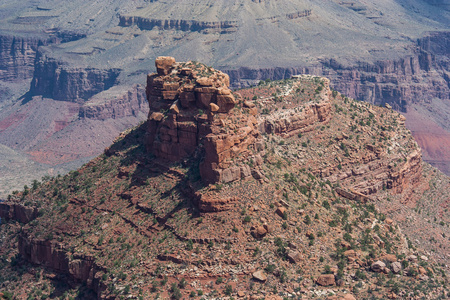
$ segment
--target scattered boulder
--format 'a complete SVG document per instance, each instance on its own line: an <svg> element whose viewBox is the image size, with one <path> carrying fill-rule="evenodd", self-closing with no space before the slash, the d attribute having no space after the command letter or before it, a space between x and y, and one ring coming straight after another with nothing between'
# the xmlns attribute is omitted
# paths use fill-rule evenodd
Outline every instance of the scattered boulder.
<svg viewBox="0 0 450 300"><path fill-rule="evenodd" d="M417 256L413 255L410 255L406 257L407 260L413 262L417 262L418 258L417 260Z"/></svg>
<svg viewBox="0 0 450 300"><path fill-rule="evenodd" d="M268 233L267 229L263 226L256 226L258 227L253 227L251 228L251 232L252 236L258 239L262 238Z"/></svg>
<svg viewBox="0 0 450 300"><path fill-rule="evenodd" d="M216 112L220 110L218 109L220 109L218 105L213 103L210 103L210 108L211 112Z"/></svg>
<svg viewBox="0 0 450 300"><path fill-rule="evenodd" d="M244 101L244 107L251 108L255 107L255 104L252 102L248 101Z"/></svg>
<svg viewBox="0 0 450 300"><path fill-rule="evenodd" d="M427 272L425 269L426 268L421 267L419 267L419 271L418 269L419 274L423 275L428 273Z"/></svg>
<svg viewBox="0 0 450 300"><path fill-rule="evenodd" d="M377 262L374 262L371 266L372 271L377 272L383 272L386 266L384 262L380 261L375 261Z"/></svg>
<svg viewBox="0 0 450 300"><path fill-rule="evenodd" d="M397 274L401 272L402 268L402 266L400 262L393 262L391 265L391 269L394 274Z"/></svg>
<svg viewBox="0 0 450 300"><path fill-rule="evenodd" d="M328 286L335 285L335 276L332 274L323 274L319 276L316 281L317 283L318 284L322 286Z"/></svg>
<svg viewBox="0 0 450 300"><path fill-rule="evenodd" d="M289 250L287 254L287 256L288 260L292 263L297 263L301 260L302 256L301 256L300 252L292 250Z"/></svg>
<svg viewBox="0 0 450 300"><path fill-rule="evenodd" d="M393 254L387 254L383 256L382 255L381 260L386 261L388 261L392 263L392 262L396 262L397 261L397 257Z"/></svg>
<svg viewBox="0 0 450 300"><path fill-rule="evenodd" d="M280 207L277 207L276 213L281 217L283 218L286 212L286 208L282 206L278 206Z"/></svg>
<svg viewBox="0 0 450 300"><path fill-rule="evenodd" d="M253 278L259 281L264 282L267 280L267 275L261 270L259 270L257 271L252 274Z"/></svg>

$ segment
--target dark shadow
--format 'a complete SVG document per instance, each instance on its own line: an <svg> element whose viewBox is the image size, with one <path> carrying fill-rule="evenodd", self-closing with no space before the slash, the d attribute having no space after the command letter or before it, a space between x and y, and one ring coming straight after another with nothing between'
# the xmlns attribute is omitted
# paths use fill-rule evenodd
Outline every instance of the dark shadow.
<svg viewBox="0 0 450 300"><path fill-rule="evenodd" d="M20 99L17 100L21 101L21 105L24 105L31 101L33 97L32 93L29 91L28 90L25 94L18 98Z"/></svg>
<svg viewBox="0 0 450 300"><path fill-rule="evenodd" d="M203 152L199 150L189 157L176 162L172 162L157 158L150 152L146 150L145 143L147 124L145 121L144 123L135 128L123 138L118 140L105 151L105 156L121 155L120 166L124 167L136 164L136 168L131 174L122 174L122 176L128 176L131 180L129 188L146 185L149 179L165 174L170 174L171 177L177 178L178 183L172 188L164 192L158 200L163 201L171 196L176 191L180 200L173 209L167 212L165 216L160 218L160 223L164 223L171 216L181 209L186 209L192 217L198 217L200 213L197 207L195 193L204 186L201 180L199 169L199 165L204 156ZM184 174L173 171L173 167L182 167L188 171Z"/></svg>

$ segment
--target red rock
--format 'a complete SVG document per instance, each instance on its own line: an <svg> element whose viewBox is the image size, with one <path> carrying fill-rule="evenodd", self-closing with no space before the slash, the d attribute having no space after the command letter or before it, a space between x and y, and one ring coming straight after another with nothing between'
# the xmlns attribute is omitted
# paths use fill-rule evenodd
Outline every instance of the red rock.
<svg viewBox="0 0 450 300"><path fill-rule="evenodd" d="M219 111L220 107L219 109L219 106L213 103L210 103L210 109L212 112L216 112Z"/></svg>
<svg viewBox="0 0 450 300"><path fill-rule="evenodd" d="M286 212L286 208L282 206L280 206L278 207L277 208L276 212L280 217L284 217L284 216Z"/></svg>
<svg viewBox="0 0 450 300"><path fill-rule="evenodd" d="M261 270L259 270L257 271L252 274L253 278L259 281L265 282L267 279L267 275Z"/></svg>
<svg viewBox="0 0 450 300"><path fill-rule="evenodd" d="M165 57L161 56L161 57L156 58L155 63L156 68L158 73L158 75L168 75L170 72L174 63L175 63L175 59L172 57Z"/></svg>
<svg viewBox="0 0 450 300"><path fill-rule="evenodd" d="M323 274L319 276L316 281L317 283L318 284L322 286L328 286L335 285L335 276L332 274Z"/></svg>
<svg viewBox="0 0 450 300"><path fill-rule="evenodd" d="M292 263L296 263L300 262L302 258L301 254L297 251L289 250L287 254L287 256L288 260Z"/></svg>
<svg viewBox="0 0 450 300"><path fill-rule="evenodd" d="M197 79L196 80L196 81L199 85L204 86L212 86L214 84L213 80L207 77L202 77Z"/></svg>
<svg viewBox="0 0 450 300"><path fill-rule="evenodd" d="M392 263L392 262L396 262L397 260L397 259L396 255L392 254L387 254L383 256L380 259L384 261L388 261Z"/></svg>

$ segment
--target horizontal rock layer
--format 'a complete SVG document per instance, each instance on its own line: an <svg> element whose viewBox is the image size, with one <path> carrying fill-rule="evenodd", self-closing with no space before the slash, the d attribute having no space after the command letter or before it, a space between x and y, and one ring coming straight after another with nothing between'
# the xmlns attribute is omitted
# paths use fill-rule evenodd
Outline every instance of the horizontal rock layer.
<svg viewBox="0 0 450 300"><path fill-rule="evenodd" d="M5 81L13 81L21 79L27 79L32 77L34 72L36 55L39 47L51 44L58 44L77 40L86 36L86 34L75 31L60 31L58 32L52 32L46 35L25 37L6 34L0 34L0 80Z"/></svg>
<svg viewBox="0 0 450 300"><path fill-rule="evenodd" d="M296 74L312 74L324 76L331 79L334 88L344 94L355 99L375 104L389 103L395 109L401 111L407 111L409 105L413 103L429 102L434 98L445 100L450 99L450 64L448 60L450 38L450 34L437 32L417 41L417 48L412 55L394 60L384 60L374 63L356 62L354 66L343 65L332 59L326 59L319 65L304 67L300 66L254 69L245 67L233 70L225 70L230 76L232 86L237 87L255 83L256 81L268 79L280 79L289 78Z"/></svg>
<svg viewBox="0 0 450 300"><path fill-rule="evenodd" d="M82 119L104 120L111 119L122 118L132 116L137 116L139 112L148 112L148 107L145 94L145 88L141 85L135 85L130 89L123 89L122 87L118 86L112 88L107 91L99 93L93 97L86 103L80 107L79 116Z"/></svg>
<svg viewBox="0 0 450 300"><path fill-rule="evenodd" d="M36 56L35 68L30 90L30 95L39 95L57 100L67 101L80 103L84 102L92 96L100 92L108 89L116 84L116 80L121 70L117 69L74 68L47 56L44 52L39 51Z"/></svg>
<svg viewBox="0 0 450 300"><path fill-rule="evenodd" d="M120 21L119 25L126 27L135 25L143 30L150 30L156 27L166 30L171 29L185 31L203 31L207 30L210 32L215 32L224 33L236 31L238 25L238 21L219 21L221 22L209 21L211 22L192 20L170 20L156 19L133 16L120 16Z"/></svg>

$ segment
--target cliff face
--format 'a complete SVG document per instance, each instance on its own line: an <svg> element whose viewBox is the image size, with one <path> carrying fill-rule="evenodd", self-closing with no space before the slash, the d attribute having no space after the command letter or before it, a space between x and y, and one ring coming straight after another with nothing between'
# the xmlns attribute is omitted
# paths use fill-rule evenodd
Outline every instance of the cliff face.
<svg viewBox="0 0 450 300"><path fill-rule="evenodd" d="M177 64L173 58L161 57L156 60L157 74L149 75L147 81L147 95L150 106L147 137L147 148L158 157L174 161L190 156L196 151L204 151L204 158L200 165L200 173L204 182L212 183L219 182L227 183L251 176L259 176L258 171L240 162L255 157L253 152L262 148L261 133L278 134L289 136L312 129L315 125L329 121L331 112L329 81L325 80L317 103L307 103L300 111L296 108L284 109L282 112L258 116L258 110L254 102L241 100L240 110L233 109L238 102L228 88L229 80L227 75L202 65L191 62ZM285 92L287 96L299 86L295 85Z"/></svg>
<svg viewBox="0 0 450 300"><path fill-rule="evenodd" d="M71 281L81 283L85 283L87 287L91 288L100 295L101 293L107 287L100 283L99 274L102 274L105 270L96 265L94 257L87 255L80 254L71 256L69 251L65 249L63 244L57 242L44 239L35 239L28 237L26 232L18 237L18 249L20 254L28 261L34 264L49 268L59 273L68 275Z"/></svg>
<svg viewBox="0 0 450 300"><path fill-rule="evenodd" d="M61 31L59 32L51 31L46 35L34 37L15 36L14 34L0 34L0 80L5 81L12 81L31 78L34 72L36 56L39 47L48 45L68 42L80 39L86 36L84 33L73 31Z"/></svg>
<svg viewBox="0 0 450 300"><path fill-rule="evenodd" d="M79 118L84 119L103 120L123 118L132 116L135 117L140 113L144 112L144 113L148 112L148 105L146 100L145 89L142 85L135 85L130 88L128 87L116 86L111 88L107 91L101 92L90 98L90 100L80 107L79 114Z"/></svg>
<svg viewBox="0 0 450 300"><path fill-rule="evenodd" d="M174 29L172 30L191 31L208 31L208 33L226 33L235 32L238 25L237 21L209 22L205 22L193 20L174 20L152 19L147 18L143 17L129 16L120 16L120 20L119 25L126 27L132 26L136 26L143 30L151 30L155 27L166 30Z"/></svg>
<svg viewBox="0 0 450 300"><path fill-rule="evenodd" d="M247 84L252 84L256 81L268 79L280 79L289 78L294 75L305 73L325 76L331 79L334 89L355 99L375 104L389 103L393 108L399 111L406 112L410 104L417 103L429 103L434 97L446 101L450 99L450 64L448 59L450 38L450 33L431 33L428 37L418 40L416 49L412 55L396 60L385 60L374 63L356 62L355 66L350 67L343 65L332 59L322 61L321 65L306 67L272 68L260 69L241 68L229 71L232 86L239 86Z"/></svg>
<svg viewBox="0 0 450 300"><path fill-rule="evenodd" d="M0 80L9 81L31 78L34 71L34 64L37 50L40 46L55 42L55 39L37 38L29 38L17 37L10 35L0 35Z"/></svg>
<svg viewBox="0 0 450 300"><path fill-rule="evenodd" d="M67 101L80 103L84 102L92 96L111 87L115 84L120 71L119 69L111 69L79 68L69 67L63 63L47 56L44 51L37 53L33 78L30 88L31 95L40 95L57 100Z"/></svg>

